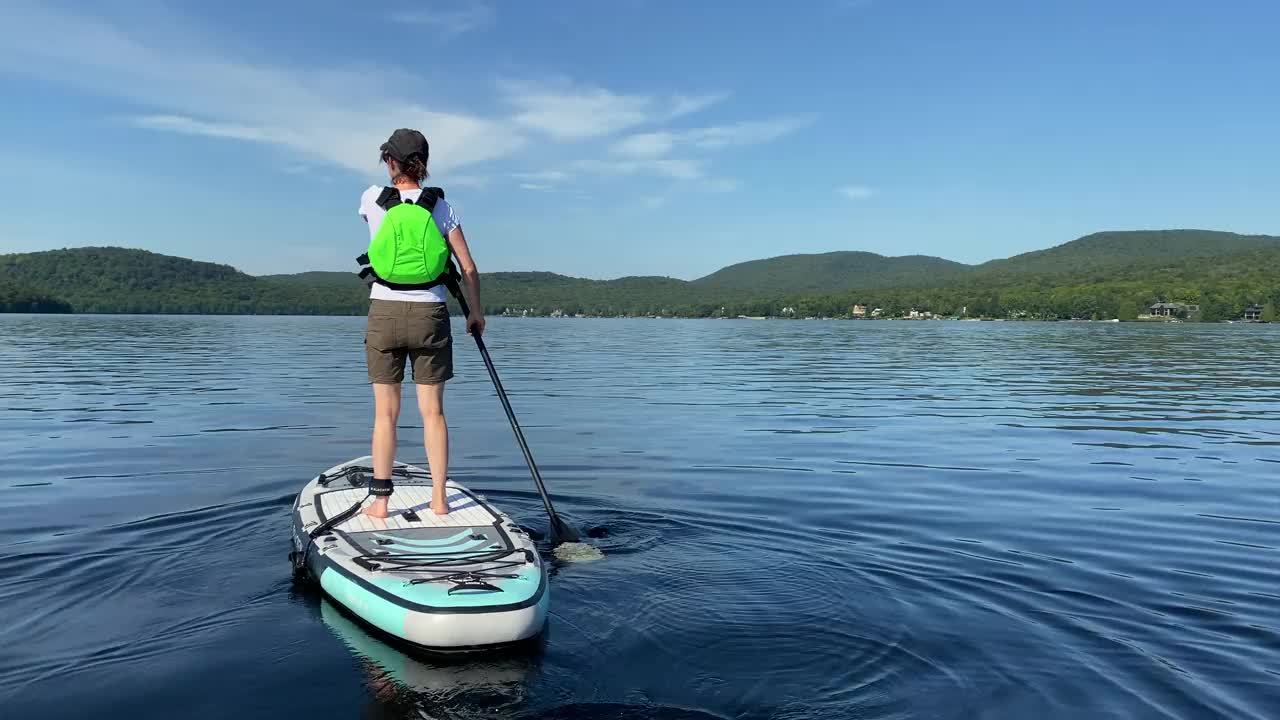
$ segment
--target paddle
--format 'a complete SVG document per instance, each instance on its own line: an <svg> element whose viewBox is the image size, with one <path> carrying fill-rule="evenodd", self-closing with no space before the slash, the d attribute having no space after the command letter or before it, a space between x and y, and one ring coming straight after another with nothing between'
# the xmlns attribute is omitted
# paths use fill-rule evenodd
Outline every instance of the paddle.
<svg viewBox="0 0 1280 720"><path fill-rule="evenodd" d="M479 333L471 333L478 348L523 454L549 517L551 534L554 542L578 542L580 537L576 530L563 521L554 510L544 484L485 344ZM449 288L460 306L464 318L469 317L469 308L462 294L457 273L450 262L451 267Z"/></svg>

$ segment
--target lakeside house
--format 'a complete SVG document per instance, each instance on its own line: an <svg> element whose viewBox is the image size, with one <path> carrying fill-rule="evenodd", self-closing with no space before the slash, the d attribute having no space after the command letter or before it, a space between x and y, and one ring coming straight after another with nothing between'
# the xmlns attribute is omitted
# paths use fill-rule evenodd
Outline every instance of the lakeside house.
<svg viewBox="0 0 1280 720"><path fill-rule="evenodd" d="M1165 303L1161 302L1150 306L1148 312L1148 317L1182 318L1200 311L1200 305L1179 303Z"/></svg>
<svg viewBox="0 0 1280 720"><path fill-rule="evenodd" d="M1256 304L1252 304L1245 309L1243 319L1247 322L1259 322L1261 321L1264 310L1262 306Z"/></svg>
<svg viewBox="0 0 1280 720"><path fill-rule="evenodd" d="M865 318L868 313L867 307L863 305L854 305L851 312L852 317L857 318Z"/></svg>

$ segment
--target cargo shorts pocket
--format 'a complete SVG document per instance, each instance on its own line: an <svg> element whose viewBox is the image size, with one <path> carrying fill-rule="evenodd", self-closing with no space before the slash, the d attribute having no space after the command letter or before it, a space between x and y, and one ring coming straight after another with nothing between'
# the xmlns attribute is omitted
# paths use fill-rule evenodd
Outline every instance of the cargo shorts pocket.
<svg viewBox="0 0 1280 720"><path fill-rule="evenodd" d="M408 344L411 349L432 351L441 350L449 346L452 340L449 314L447 305L442 305L425 308L419 313L415 312L409 321L407 330L408 338Z"/></svg>
<svg viewBox="0 0 1280 720"><path fill-rule="evenodd" d="M368 348L382 352L393 350L399 346L396 336L396 318L371 316L368 319L364 342Z"/></svg>

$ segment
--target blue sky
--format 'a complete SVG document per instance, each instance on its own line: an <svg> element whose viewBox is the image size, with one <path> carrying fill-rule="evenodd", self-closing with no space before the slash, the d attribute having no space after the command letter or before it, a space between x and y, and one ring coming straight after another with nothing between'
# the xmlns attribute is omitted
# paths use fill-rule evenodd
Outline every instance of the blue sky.
<svg viewBox="0 0 1280 720"><path fill-rule="evenodd" d="M862 249L890 255L925 253L971 263L1054 245L1096 230L1187 227L1280 234L1280 42L1280 5L1269 1L810 0L802 3L628 0L528 3L470 0L365 5L346 2L209 3L145 0L49 3L15 1L0 7L0 198L0 253L83 245L123 245L231 264L252 273L351 269L368 236L355 211L362 189L383 179L376 148L396 126L420 127L432 142L431 172L458 210L481 271L544 269L591 278L660 274L691 279L733 262L788 253Z"/></svg>

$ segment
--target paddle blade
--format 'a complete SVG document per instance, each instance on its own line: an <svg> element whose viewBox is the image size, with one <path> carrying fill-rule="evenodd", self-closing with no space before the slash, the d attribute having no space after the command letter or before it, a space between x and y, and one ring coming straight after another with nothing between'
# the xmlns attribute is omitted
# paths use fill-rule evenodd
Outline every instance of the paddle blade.
<svg viewBox="0 0 1280 720"><path fill-rule="evenodd" d="M558 515L551 518L550 529L552 537L557 543L572 542L577 542L581 539L579 533L572 527L567 524Z"/></svg>

